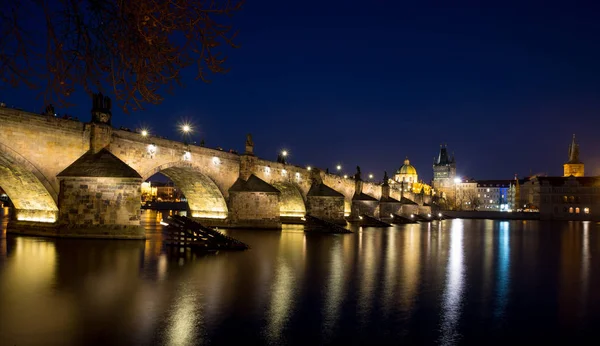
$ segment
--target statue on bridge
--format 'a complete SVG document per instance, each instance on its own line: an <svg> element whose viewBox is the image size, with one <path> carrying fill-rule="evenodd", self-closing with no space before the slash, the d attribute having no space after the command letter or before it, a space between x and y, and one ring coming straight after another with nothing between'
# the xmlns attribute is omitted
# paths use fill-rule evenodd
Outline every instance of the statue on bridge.
<svg viewBox="0 0 600 346"><path fill-rule="evenodd" d="M357 166L356 169L357 171L355 175L354 176L355 180L359 181L363 180L361 178L361 171L360 166Z"/></svg>
<svg viewBox="0 0 600 346"><path fill-rule="evenodd" d="M253 136L249 133L247 136L245 144L245 154L248 155L253 155L253 149L254 145L252 137Z"/></svg>
<svg viewBox="0 0 600 346"><path fill-rule="evenodd" d="M106 124L110 125L111 117L112 116L111 111L111 100L108 96L104 96L101 92L97 93L93 93L92 96L93 106L91 111L92 115L92 122Z"/></svg>

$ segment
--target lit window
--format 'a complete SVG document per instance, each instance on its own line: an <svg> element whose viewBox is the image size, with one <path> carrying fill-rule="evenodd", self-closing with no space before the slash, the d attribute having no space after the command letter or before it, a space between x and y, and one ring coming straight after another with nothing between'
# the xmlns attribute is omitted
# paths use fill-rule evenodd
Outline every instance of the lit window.
<svg viewBox="0 0 600 346"><path fill-rule="evenodd" d="M493 200L490 199L489 202L490 204L493 203Z"/></svg>
<svg viewBox="0 0 600 346"><path fill-rule="evenodd" d="M186 161L190 161L191 159L191 153L189 151L185 151L187 152L184 152L183 156L183 160Z"/></svg>
<svg viewBox="0 0 600 346"><path fill-rule="evenodd" d="M490 192L490 191L489 187L486 192Z"/></svg>
<svg viewBox="0 0 600 346"><path fill-rule="evenodd" d="M281 170L281 175L284 176L288 175L287 174L287 171L284 169Z"/></svg>
<svg viewBox="0 0 600 346"><path fill-rule="evenodd" d="M297 180L299 181L301 177L299 172L295 172L297 173L295 175Z"/></svg>
<svg viewBox="0 0 600 346"><path fill-rule="evenodd" d="M481 194L478 194L478 198L482 197L481 196Z"/></svg>
<svg viewBox="0 0 600 346"><path fill-rule="evenodd" d="M585 207L584 209L584 213L587 214L591 213L590 212L588 207Z"/></svg>
<svg viewBox="0 0 600 346"><path fill-rule="evenodd" d="M578 206L575 210L575 213L578 214L580 213L580 209Z"/></svg>
<svg viewBox="0 0 600 346"><path fill-rule="evenodd" d="M270 174L270 167L265 167L265 174L268 174L266 175Z"/></svg>
<svg viewBox="0 0 600 346"><path fill-rule="evenodd" d="M573 207L570 207L569 209L569 213L571 213L572 215L573 211Z"/></svg>
<svg viewBox="0 0 600 346"><path fill-rule="evenodd" d="M212 161L214 165L219 165L220 163L220 159L218 157L214 157L213 156Z"/></svg>

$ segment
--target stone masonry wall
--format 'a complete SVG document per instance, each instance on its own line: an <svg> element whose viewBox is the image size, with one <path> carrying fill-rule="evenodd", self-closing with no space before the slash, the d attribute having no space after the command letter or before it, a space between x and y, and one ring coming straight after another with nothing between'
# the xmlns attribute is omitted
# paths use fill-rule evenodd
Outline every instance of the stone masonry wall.
<svg viewBox="0 0 600 346"><path fill-rule="evenodd" d="M307 214L328 221L336 223L346 223L344 219L344 197L324 196L307 196Z"/></svg>
<svg viewBox="0 0 600 346"><path fill-rule="evenodd" d="M141 179L129 178L63 178L61 182L61 190L59 200L59 223L64 224L86 226L111 226L115 225L126 226L140 226L140 211Z"/></svg>
<svg viewBox="0 0 600 346"><path fill-rule="evenodd" d="M229 215L228 220L231 226L238 227L278 228L281 227L280 217L279 194L275 193L253 192L231 192L229 198Z"/></svg>
<svg viewBox="0 0 600 346"><path fill-rule="evenodd" d="M374 217L378 206L380 201L363 201L359 200L357 201L352 201L352 208L350 218L354 220L358 218L358 216L362 215L366 215Z"/></svg>
<svg viewBox="0 0 600 346"><path fill-rule="evenodd" d="M90 131L89 126L77 121L61 119L53 116L43 116L6 108L0 108L0 144L7 147L9 151L17 153L31 165L37 171L49 182L49 191L54 198L58 198L59 183L55 176L89 150L90 140ZM18 198L16 195L10 198Z"/></svg>
<svg viewBox="0 0 600 346"><path fill-rule="evenodd" d="M392 218L389 214L400 214L401 212L401 206L403 206L399 203L391 202L381 202L379 206L379 217L383 219L387 219Z"/></svg>

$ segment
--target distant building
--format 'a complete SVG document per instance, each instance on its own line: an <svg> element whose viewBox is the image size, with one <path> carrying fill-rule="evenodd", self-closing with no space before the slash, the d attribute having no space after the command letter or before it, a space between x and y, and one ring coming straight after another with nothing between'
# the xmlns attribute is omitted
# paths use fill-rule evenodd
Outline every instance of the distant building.
<svg viewBox="0 0 600 346"><path fill-rule="evenodd" d="M477 181L469 178L463 178L455 181L456 195L456 209L461 210L476 210L481 203L481 199L477 197Z"/></svg>
<svg viewBox="0 0 600 346"><path fill-rule="evenodd" d="M414 183L418 182L418 176L416 168L410 164L408 157L404 160L404 164L396 171L396 173L393 177L396 182L401 183L401 182L408 183Z"/></svg>
<svg viewBox="0 0 600 346"><path fill-rule="evenodd" d="M569 160L563 165L564 173L564 177L574 176L577 177L584 177L584 163L580 161L579 156L579 145L575 141L575 135L573 135L572 142L569 147Z"/></svg>
<svg viewBox="0 0 600 346"><path fill-rule="evenodd" d="M600 177L579 177L571 176L569 177L532 177L526 184L536 188L531 189L537 198L533 198L532 204L539 206L540 219L586 220L600 220Z"/></svg>
<svg viewBox="0 0 600 346"><path fill-rule="evenodd" d="M433 169L433 178L432 185L434 190L438 192L440 196L445 196L450 199L454 200L455 190L455 184L454 180L456 176L456 163L454 157L450 158L447 151L447 146L440 146L440 151L438 157L434 158Z"/></svg>
<svg viewBox="0 0 600 346"><path fill-rule="evenodd" d="M151 201L180 202L185 200L181 192L178 188L174 186L172 182L162 183L164 182L143 182L141 188L142 202Z"/></svg>
<svg viewBox="0 0 600 346"><path fill-rule="evenodd" d="M563 165L564 171L563 177L534 176L518 182L516 199L520 202L518 208L527 211L539 211L541 220L600 220L600 177L584 177L584 165L579 158L579 148L574 135L569 148L569 161Z"/></svg>
<svg viewBox="0 0 600 346"><path fill-rule="evenodd" d="M515 192L511 192L512 180L477 180L477 196L480 202L477 210L494 211L507 211L511 209L509 202L512 199L510 195Z"/></svg>

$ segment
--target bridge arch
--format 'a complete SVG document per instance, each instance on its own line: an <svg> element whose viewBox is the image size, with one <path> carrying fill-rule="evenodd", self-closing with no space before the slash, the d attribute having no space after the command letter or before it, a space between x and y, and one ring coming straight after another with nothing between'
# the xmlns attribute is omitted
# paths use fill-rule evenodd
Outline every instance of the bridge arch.
<svg viewBox="0 0 600 346"><path fill-rule="evenodd" d="M10 198L15 208L15 216L17 220L24 221L53 222L57 221L58 209L57 205L58 195L52 184L48 180L35 166L15 151L4 144L0 143L0 184Z"/></svg>
<svg viewBox="0 0 600 346"><path fill-rule="evenodd" d="M150 171L143 173L142 177L144 181L157 173L161 173L171 179L176 186L180 189L187 198L188 204L192 217L205 218L212 218L223 219L227 217L228 213L227 203L224 194L210 177L202 172L201 168L188 162L181 161L177 161L160 165Z"/></svg>
<svg viewBox="0 0 600 346"><path fill-rule="evenodd" d="M274 182L271 184L281 192L280 199L280 217L304 217L306 214L306 210L305 197L302 195L301 190L296 184L289 182Z"/></svg>

